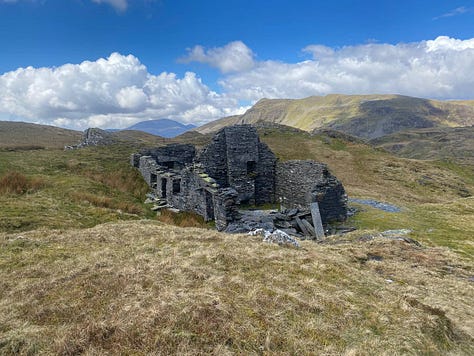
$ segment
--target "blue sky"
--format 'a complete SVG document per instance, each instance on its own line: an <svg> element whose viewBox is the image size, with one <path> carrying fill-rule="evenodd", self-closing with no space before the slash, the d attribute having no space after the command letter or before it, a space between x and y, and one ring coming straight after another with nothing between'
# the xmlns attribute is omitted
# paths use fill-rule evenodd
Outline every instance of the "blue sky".
<svg viewBox="0 0 474 356"><path fill-rule="evenodd" d="M123 127L145 119L168 118L199 124L224 116L242 112L260 98L296 98L334 93L356 94L373 93L394 93L440 99L474 99L474 1L280 1L108 0L0 0L0 119L29 121L80 129L90 126Z"/></svg>

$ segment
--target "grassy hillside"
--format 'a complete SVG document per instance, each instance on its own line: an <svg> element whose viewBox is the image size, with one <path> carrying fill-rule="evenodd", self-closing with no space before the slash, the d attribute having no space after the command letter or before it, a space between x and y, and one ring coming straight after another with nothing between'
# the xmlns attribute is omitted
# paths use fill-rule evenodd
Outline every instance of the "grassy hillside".
<svg viewBox="0 0 474 356"><path fill-rule="evenodd" d="M0 121L0 149L8 149L12 148L17 149L57 148L61 149L68 145L72 145L78 143L82 136L82 132L64 129L52 126L40 125L28 123L18 122Z"/></svg>
<svg viewBox="0 0 474 356"><path fill-rule="evenodd" d="M470 164L474 166L474 126L468 127L446 128L438 128L408 131L385 136L371 141L372 144L381 147L402 157L424 159L435 159L454 160Z"/></svg>
<svg viewBox="0 0 474 356"><path fill-rule="evenodd" d="M262 140L268 144L281 160L296 159L314 159L327 164L332 172L342 181L349 197L369 198L384 202L395 204L403 208L401 213L386 213L367 207L359 206L363 211L349 222L362 229L375 229L379 231L404 228L413 229L412 236L428 244L448 246L465 255L474 256L474 247L470 231L474 231L474 166L438 161L424 161L400 158L365 144L335 139L322 134L314 136L304 133L289 132L276 129L262 129L260 133Z"/></svg>
<svg viewBox="0 0 474 356"><path fill-rule="evenodd" d="M474 106L466 102L444 102L397 95L341 95L333 94L322 97L315 96L302 99L291 100L287 99L262 99L244 114L239 117L226 118L215 121L196 129L200 133L210 133L230 124L241 123L247 123L254 124L262 121L286 125L309 131L320 128L330 128L342 131L355 136L366 138L374 138L412 128L469 126L474 124Z"/></svg>
<svg viewBox="0 0 474 356"><path fill-rule="evenodd" d="M354 233L350 242L321 245L303 241L301 249L284 248L263 243L258 238L241 235L227 235L203 229L183 229L145 221L102 224L91 229L60 231L41 230L20 234L0 235L0 296L0 349L3 354L158 354L315 354L345 354L362 355L399 354L468 355L474 352L473 284L469 280L473 267L444 249L419 247L398 241L390 241L379 238L366 242L360 241Z"/></svg>
<svg viewBox="0 0 474 356"><path fill-rule="evenodd" d="M148 188L136 171L129 166L129 155L146 142L98 147L67 151L57 150L0 151L0 354L315 354L398 354L469 355L474 353L473 277L474 175L471 165L400 158L356 140L330 137L329 133L311 134L281 127L260 128L261 139L268 144L281 160L310 158L325 162L344 184L350 197L376 199L402 207L401 213L389 213L354 203L359 212L344 224L359 228L347 236L330 238L324 245L303 240L301 249L286 248L262 243L259 238L242 235L225 235L212 230L193 228L184 229L160 223L142 202ZM409 236L422 243L422 247L381 237L380 232L389 229L411 229ZM179 138L162 142L197 142L201 147L210 137L188 132Z"/></svg>
<svg viewBox="0 0 474 356"><path fill-rule="evenodd" d="M111 146L68 151L56 150L0 151L0 181L3 189L0 189L0 231L21 231L44 227L58 228L89 227L105 221L142 218L149 214L142 203L148 188L138 173L129 166L129 153L134 151L133 147ZM8 186L17 188L8 190Z"/></svg>

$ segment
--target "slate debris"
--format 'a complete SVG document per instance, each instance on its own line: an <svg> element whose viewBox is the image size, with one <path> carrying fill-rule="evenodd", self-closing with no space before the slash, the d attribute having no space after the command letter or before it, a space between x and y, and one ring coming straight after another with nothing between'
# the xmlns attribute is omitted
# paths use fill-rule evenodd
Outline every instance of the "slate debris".
<svg viewBox="0 0 474 356"><path fill-rule="evenodd" d="M297 240L290 236L286 232L277 229L272 232L261 228L260 229L256 229L249 232L248 234L254 236L258 235L263 236L263 242L272 243L277 244L281 246L292 246L300 249L300 245Z"/></svg>
<svg viewBox="0 0 474 356"><path fill-rule="evenodd" d="M289 235L303 240L308 239L316 240L313 224L311 212L307 210L294 209L285 209L281 211L275 210L239 210L240 217L229 224L225 230L228 233L248 233L255 230L260 229L272 232L279 230ZM356 230L355 228L345 226L338 228L331 228L331 230L328 225L325 230L336 234L340 234Z"/></svg>

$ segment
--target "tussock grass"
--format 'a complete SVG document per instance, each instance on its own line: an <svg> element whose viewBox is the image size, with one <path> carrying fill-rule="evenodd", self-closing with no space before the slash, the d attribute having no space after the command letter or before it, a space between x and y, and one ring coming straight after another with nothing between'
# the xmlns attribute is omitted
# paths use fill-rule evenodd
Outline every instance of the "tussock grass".
<svg viewBox="0 0 474 356"><path fill-rule="evenodd" d="M155 214L145 208L143 203L148 187L139 174L129 164L128 155L138 148L126 146L112 146L69 151L49 150L18 152L0 152L0 178L16 171L19 177L26 177L26 182L33 184L34 189L27 188L28 194L0 194L0 231L22 231L45 227L56 228L89 227L108 221L126 220L151 217ZM36 178L45 183L41 188L37 190ZM25 187L25 179L19 187Z"/></svg>
<svg viewBox="0 0 474 356"><path fill-rule="evenodd" d="M14 171L10 171L3 175L0 179L0 194L8 195L10 194L19 195L24 194L29 192L33 192L37 191L42 188L46 185L45 181L41 178L37 177L32 177L30 178L18 172Z"/></svg>
<svg viewBox="0 0 474 356"><path fill-rule="evenodd" d="M164 223L180 227L190 227L207 228L210 226L204 221L203 217L191 212L180 212L176 213L171 211L167 209L163 209L157 216L157 220Z"/></svg>
<svg viewBox="0 0 474 356"><path fill-rule="evenodd" d="M357 237L370 231L351 233L352 242L322 245L304 241L302 249L282 248L245 235L227 235L204 229L174 227L150 221L101 224L91 229L73 230L40 230L19 234L0 234L0 353L89 354L348 354L358 355L403 354L472 354L474 347L473 285L467 278L473 274L471 265L445 248L422 248L402 242L377 239L367 242L357 242Z"/></svg>
<svg viewBox="0 0 474 356"><path fill-rule="evenodd" d="M332 172L342 181L349 195L355 197L369 197L378 200L404 204L409 203L445 203L474 194L474 177L472 167L465 167L452 163L448 164L410 159L399 158L381 150L375 149L371 146L354 142L347 142L321 135L313 136L306 134L283 133L271 130L261 130L261 139L266 142L281 160L298 159L313 159L327 164Z"/></svg>
<svg viewBox="0 0 474 356"><path fill-rule="evenodd" d="M75 192L71 192L71 197L76 201L80 203L89 203L97 207L112 209L116 209L127 213L134 214L139 214L143 213L143 208L139 205L122 201L118 201L109 197L101 195L97 195L83 192L79 193Z"/></svg>

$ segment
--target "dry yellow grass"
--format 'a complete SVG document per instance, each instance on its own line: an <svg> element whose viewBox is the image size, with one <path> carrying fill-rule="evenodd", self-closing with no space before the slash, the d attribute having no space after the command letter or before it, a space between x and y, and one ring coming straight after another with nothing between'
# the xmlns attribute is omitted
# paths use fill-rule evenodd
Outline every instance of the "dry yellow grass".
<svg viewBox="0 0 474 356"><path fill-rule="evenodd" d="M80 141L82 134L81 132L51 126L20 122L0 121L0 149L22 150L41 149L45 149L57 148L61 149L66 145L71 145L76 144Z"/></svg>
<svg viewBox="0 0 474 356"><path fill-rule="evenodd" d="M191 212L179 212L175 213L167 209L162 209L157 215L157 220L166 224L182 227L194 227L207 228L209 227L201 216Z"/></svg>
<svg viewBox="0 0 474 356"><path fill-rule="evenodd" d="M9 195L11 194L16 195L20 195L29 192L34 192L44 187L46 183L42 179L37 177L29 178L22 174L18 172L14 171L10 171L0 177L0 194Z"/></svg>
<svg viewBox="0 0 474 356"><path fill-rule="evenodd" d="M394 355L398 354L467 355L474 353L474 314L472 266L456 255L443 248L421 248L404 242L376 239L364 243L359 238L371 231L353 233L346 237L347 242L323 245L303 241L301 249L285 248L261 242L258 238L241 235L227 235L204 229L174 227L151 221L100 224L92 229L74 230L37 230L19 234L0 234L0 354L57 354L70 355L82 353L90 355L121 354L188 354L249 354Z"/></svg>
<svg viewBox="0 0 474 356"><path fill-rule="evenodd" d="M398 203L445 203L462 197L464 193L470 194L474 183L474 170L470 167L465 168L465 172L460 172L429 161L413 160L396 157L388 153L365 144L348 142L340 140L305 134L282 133L271 130L261 130L261 139L274 151L278 158L284 161L291 159L312 159L327 164L332 172L341 180L350 196L354 197L361 196Z"/></svg>

